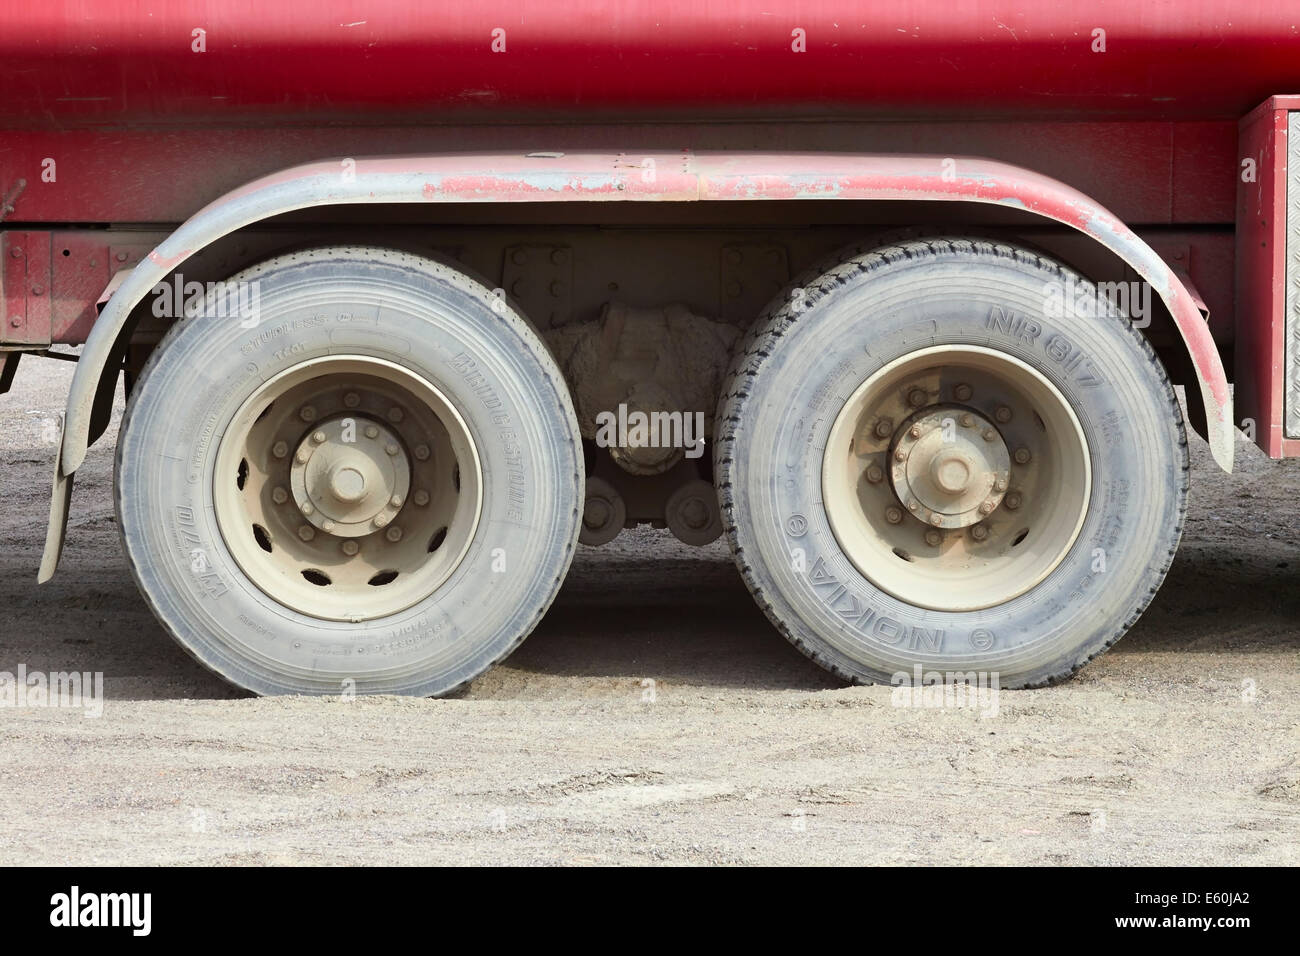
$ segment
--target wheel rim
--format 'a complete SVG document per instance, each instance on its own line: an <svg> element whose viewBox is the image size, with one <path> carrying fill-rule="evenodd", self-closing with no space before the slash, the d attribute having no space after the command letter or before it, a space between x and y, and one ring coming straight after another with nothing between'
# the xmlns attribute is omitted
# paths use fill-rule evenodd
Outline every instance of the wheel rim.
<svg viewBox="0 0 1300 956"><path fill-rule="evenodd" d="M1011 355L976 346L942 346L918 350L883 367L856 389L832 424L823 461L822 484L824 506L838 544L860 573L882 590L914 606L952 611L995 607L1031 590L1059 565L1075 542L1086 516L1091 486L1090 458L1085 434L1068 402L1044 376Z"/></svg>
<svg viewBox="0 0 1300 956"><path fill-rule="evenodd" d="M394 614L428 598L456 570L472 541L482 509L482 476L476 446L461 416L437 388L410 370L382 359L349 355L316 359L294 367L265 382L242 404L220 442L213 475L215 515L227 548L248 578L267 595L294 610L322 619L358 622Z"/></svg>

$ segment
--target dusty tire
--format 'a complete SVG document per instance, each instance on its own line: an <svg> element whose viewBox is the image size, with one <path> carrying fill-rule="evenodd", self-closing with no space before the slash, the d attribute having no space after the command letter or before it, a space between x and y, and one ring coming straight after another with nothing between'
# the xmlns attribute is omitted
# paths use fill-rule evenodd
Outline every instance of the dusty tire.
<svg viewBox="0 0 1300 956"><path fill-rule="evenodd" d="M536 625L562 583L576 543L584 484L580 440L567 389L546 348L525 322L483 286L443 263L374 248L329 248L284 255L235 275L230 283L256 284L260 300L256 323L205 314L176 323L150 359L128 405L117 452L116 502L126 555L142 593L165 629L195 658L232 683L260 694L387 693L426 696L450 693L508 655ZM364 575L392 559L393 581ZM240 523L248 513L265 525L241 537ZM312 570L328 584L294 568L312 549ZM284 411L304 388L323 396ZM323 488L341 495L324 518ZM321 588L318 607L302 594L311 584ZM316 446L336 451L335 459L310 458ZM274 441L270 429L295 430L289 441ZM233 448L240 474L223 464ZM416 581L404 591L383 591L398 582ZM330 482L309 470L318 459ZM447 527L431 530L441 507Z"/></svg>
<svg viewBox="0 0 1300 956"><path fill-rule="evenodd" d="M1185 511L1188 459L1181 410L1163 369L1144 337L1121 315L1082 317L1048 309L1048 283L1089 285L1059 264L1025 249L978 240L932 239L897 244L840 261L773 305L742 342L720 405L715 461L724 522L741 574L768 617L796 647L835 674L855 682L910 682L915 671L996 674L1004 687L1033 687L1064 679L1119 639L1148 606L1178 547ZM974 450L960 469L987 480L987 512L929 514L934 488L916 484L909 457L934 435L930 407L988 437L964 445ZM1007 500L1019 480L1019 439L1005 441L996 415L1031 423L1054 394L1068 411L1049 422L1077 423L1076 436L1046 447L1039 483L1042 536L1020 534ZM999 403L967 416L954 395L961 378L943 364L947 349L976 372L983 362L1029 396L1016 416ZM946 573L959 587L964 572L1022 558L1021 543L1045 541L1024 579L1003 575L982 601L979 587L954 597L942 585ZM843 431L849 408L868 409L871 383L881 385L878 401L918 402L903 423L870 415ZM1081 464L1091 473L1076 484L1077 515L1051 502L1060 477ZM858 483L832 478L838 458L867 461ZM901 377L911 356L920 356L915 391ZM869 549L911 529L907 547ZM1000 524L1006 535L985 553L979 550ZM930 476L948 465L931 459ZM930 529L928 520L953 526Z"/></svg>

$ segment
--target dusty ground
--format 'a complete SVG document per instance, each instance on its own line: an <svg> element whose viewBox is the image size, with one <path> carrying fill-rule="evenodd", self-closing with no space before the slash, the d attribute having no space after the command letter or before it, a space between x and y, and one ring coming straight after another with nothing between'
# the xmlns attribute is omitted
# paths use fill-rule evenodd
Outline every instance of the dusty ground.
<svg viewBox="0 0 1300 956"><path fill-rule="evenodd" d="M72 366L27 359L11 394L0 399L0 669L104 671L107 703L101 720L58 709L0 709L0 863L939 863L1296 864L1300 830L1300 462L1271 463L1242 443L1236 476L1220 475L1197 440L1191 515L1181 552L1155 604L1125 639L1070 683L1049 690L1002 693L999 714L891 708L889 688L843 688L789 647L753 606L721 542L698 552L657 533L626 536L614 548L581 550L555 608L519 652L454 700L247 699L196 665L159 629L137 595L122 556L110 504L111 440L99 443L80 474L62 570L52 585L35 588L53 452L50 422L61 407Z"/></svg>

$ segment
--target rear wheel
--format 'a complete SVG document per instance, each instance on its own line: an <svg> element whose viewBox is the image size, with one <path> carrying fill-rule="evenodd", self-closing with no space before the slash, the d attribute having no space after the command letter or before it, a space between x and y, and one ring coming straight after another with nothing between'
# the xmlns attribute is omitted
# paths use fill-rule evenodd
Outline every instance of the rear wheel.
<svg viewBox="0 0 1300 956"><path fill-rule="evenodd" d="M770 619L805 653L845 679L910 683L915 670L996 673L1002 686L1035 686L1068 676L1120 637L1150 601L1175 552L1185 510L1187 455L1180 408L1153 350L1123 316L1050 308L1069 288L1096 303L1094 288L1058 264L1026 250L982 241L936 239L906 243L847 258L801 285L752 329L724 395L716 462L725 523L741 572Z"/></svg>
<svg viewBox="0 0 1300 956"><path fill-rule="evenodd" d="M581 452L575 417L559 372L537 336L485 288L444 264L383 250L343 248L286 255L239 274L226 287L251 288L256 315L201 315L176 325L151 358L131 398L119 445L116 495L126 552L141 589L165 628L195 657L235 684L260 693L447 693L507 655L530 631L557 591L572 555L582 494Z"/></svg>

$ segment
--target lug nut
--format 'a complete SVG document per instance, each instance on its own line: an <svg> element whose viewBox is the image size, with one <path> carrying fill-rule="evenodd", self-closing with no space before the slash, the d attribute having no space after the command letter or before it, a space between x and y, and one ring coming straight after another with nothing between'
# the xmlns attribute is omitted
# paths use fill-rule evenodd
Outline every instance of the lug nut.
<svg viewBox="0 0 1300 956"><path fill-rule="evenodd" d="M942 526L943 520L943 516L936 512L937 513L931 513L930 518L930 523L938 527Z"/></svg>
<svg viewBox="0 0 1300 956"><path fill-rule="evenodd" d="M358 394L354 392L350 392L345 394L343 401L346 407L350 408L354 408L358 406L360 402L360 398Z"/></svg>
<svg viewBox="0 0 1300 956"><path fill-rule="evenodd" d="M388 541L396 543L401 540L403 533L401 527L393 526L388 528L385 534Z"/></svg>
<svg viewBox="0 0 1300 956"><path fill-rule="evenodd" d="M321 526L324 531L328 533L333 531L335 527L335 522L329 519L325 519Z"/></svg>
<svg viewBox="0 0 1300 956"><path fill-rule="evenodd" d="M936 548L942 541L942 536L938 530L931 529L926 532L924 537L927 544Z"/></svg>
<svg viewBox="0 0 1300 956"><path fill-rule="evenodd" d="M991 442L995 440L996 436L995 430L991 428L988 428L983 431L982 436L986 442Z"/></svg>
<svg viewBox="0 0 1300 956"><path fill-rule="evenodd" d="M429 501L429 496L428 492L421 489L416 491L414 496L414 500L417 506L426 506Z"/></svg>
<svg viewBox="0 0 1300 956"><path fill-rule="evenodd" d="M954 397L960 401L968 401L974 392L969 384L962 383L955 386L954 391Z"/></svg>
<svg viewBox="0 0 1300 956"><path fill-rule="evenodd" d="M379 429L374 425L369 425L364 428L364 433L366 437L373 440L379 436Z"/></svg>
<svg viewBox="0 0 1300 956"><path fill-rule="evenodd" d="M298 535L304 542L312 540L315 536L315 529L309 525L303 525L298 530Z"/></svg>
<svg viewBox="0 0 1300 956"><path fill-rule="evenodd" d="M988 529L982 525L976 525L972 527L970 532L973 539L977 541L984 541L988 536Z"/></svg>
<svg viewBox="0 0 1300 956"><path fill-rule="evenodd" d="M904 461L906 458L906 454L904 450L900 448L895 453L895 459L900 462Z"/></svg>
<svg viewBox="0 0 1300 956"><path fill-rule="evenodd" d="M1014 491L1007 494L1003 502L1005 506L1010 510L1016 510L1022 505L1022 497L1020 493Z"/></svg>
<svg viewBox="0 0 1300 956"><path fill-rule="evenodd" d="M1007 483L1004 479L999 478L994 481L994 491L1000 492L1005 491Z"/></svg>
<svg viewBox="0 0 1300 956"><path fill-rule="evenodd" d="M910 511L915 512L918 510L918 503L914 501L908 503L908 507Z"/></svg>
<svg viewBox="0 0 1300 956"><path fill-rule="evenodd" d="M997 408L995 412L995 419L1001 423L1008 423L1013 417L1012 409L1009 407L1004 405Z"/></svg>
<svg viewBox="0 0 1300 956"><path fill-rule="evenodd" d="M885 510L885 519L891 524L899 524L903 519L903 511L897 507L891 506Z"/></svg>
<svg viewBox="0 0 1300 956"><path fill-rule="evenodd" d="M1016 450L1014 454L1014 460L1019 464L1023 465L1028 463L1031 459L1031 454L1028 448L1021 447Z"/></svg>
<svg viewBox="0 0 1300 956"><path fill-rule="evenodd" d="M301 513L305 516L310 516L315 512L315 508L311 502L305 501L300 506Z"/></svg>
<svg viewBox="0 0 1300 956"><path fill-rule="evenodd" d="M883 480L883 471L877 464L871 464L866 471L866 477L869 482L875 484Z"/></svg>
<svg viewBox="0 0 1300 956"><path fill-rule="evenodd" d="M992 512L995 506L991 501L986 500L980 504L979 509L980 513L986 515Z"/></svg>
<svg viewBox="0 0 1300 956"><path fill-rule="evenodd" d="M909 430L909 435L914 439L919 438L922 432L920 427L917 425L913 425Z"/></svg>
<svg viewBox="0 0 1300 956"><path fill-rule="evenodd" d="M389 442L385 447L385 452L390 456L397 456L399 449L395 443Z"/></svg>
<svg viewBox="0 0 1300 956"><path fill-rule="evenodd" d="M272 492L272 500L277 504L283 505L288 499L288 492L282 487L275 487Z"/></svg>
<svg viewBox="0 0 1300 956"><path fill-rule="evenodd" d="M284 458L288 453L288 445L283 441L277 441L272 448L272 454L277 458Z"/></svg>
<svg viewBox="0 0 1300 956"><path fill-rule="evenodd" d="M427 460L430 455L430 450L427 445L421 444L414 449L414 454L417 459L421 461Z"/></svg>
<svg viewBox="0 0 1300 956"><path fill-rule="evenodd" d="M301 464L305 464L311 456L311 451L306 447L300 448L295 457L296 461Z"/></svg>
<svg viewBox="0 0 1300 956"><path fill-rule="evenodd" d="M317 411L312 405L304 405L299 412L299 416L303 422L311 422L315 420L317 416Z"/></svg>
<svg viewBox="0 0 1300 956"><path fill-rule="evenodd" d="M359 545L355 540L347 539L341 545L341 549L347 556L353 556L357 554L359 550Z"/></svg>
<svg viewBox="0 0 1300 956"><path fill-rule="evenodd" d="M892 419L885 418L878 421L874 427L874 433L877 438L886 438L893 432L893 424Z"/></svg>
<svg viewBox="0 0 1300 956"><path fill-rule="evenodd" d="M974 422L973 416L969 413L961 414L959 421L961 426L969 428L973 426Z"/></svg>
<svg viewBox="0 0 1300 956"><path fill-rule="evenodd" d="M401 496L397 495L393 495L390 499L389 503L392 507L396 508L400 508L403 504L403 500Z"/></svg>
<svg viewBox="0 0 1300 956"><path fill-rule="evenodd" d="M927 396L925 391L920 388L912 388L908 394L908 403L914 407L919 407L925 404Z"/></svg>
<svg viewBox="0 0 1300 956"><path fill-rule="evenodd" d="M402 408L395 406L387 411L387 419L394 424L399 423L404 419L404 412Z"/></svg>
<svg viewBox="0 0 1300 956"><path fill-rule="evenodd" d="M384 513L381 513L374 518L372 523L376 529L384 528L391 520L391 516Z"/></svg>
<svg viewBox="0 0 1300 956"><path fill-rule="evenodd" d="M312 438L313 443L317 444L321 444L325 442L326 436L323 431L317 431L313 433Z"/></svg>

